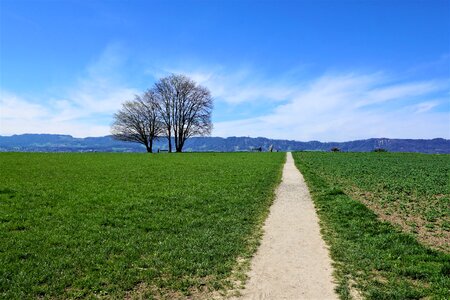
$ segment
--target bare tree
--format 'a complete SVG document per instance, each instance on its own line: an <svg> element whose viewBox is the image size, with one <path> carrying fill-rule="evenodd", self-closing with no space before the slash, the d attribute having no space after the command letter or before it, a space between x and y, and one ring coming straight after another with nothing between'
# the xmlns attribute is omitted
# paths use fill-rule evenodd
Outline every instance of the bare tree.
<svg viewBox="0 0 450 300"><path fill-rule="evenodd" d="M169 153L172 152L172 136L173 128L172 130L173 125L172 110L174 100L173 97L174 92L172 86L168 77L159 80L159 82L155 83L154 91L158 96L158 112L164 127L164 133L168 140L168 147Z"/></svg>
<svg viewBox="0 0 450 300"><path fill-rule="evenodd" d="M112 134L115 139L130 142L135 142L143 144L146 148L147 152L152 152L153 141L161 134L162 128L158 113L158 99L156 94L151 90L149 90L141 96L135 96L134 100L123 103L121 108L114 116L114 120L111 129Z"/></svg>
<svg viewBox="0 0 450 300"><path fill-rule="evenodd" d="M194 81L183 75L171 75L161 79L155 85L154 92L158 95L159 105L159 112L164 125L169 144L169 153L172 149L172 133L175 141L176 152L182 152L183 147L187 139L193 136L200 136L209 135L212 128L211 115L213 107L213 101L210 93L207 88L197 85Z"/></svg>

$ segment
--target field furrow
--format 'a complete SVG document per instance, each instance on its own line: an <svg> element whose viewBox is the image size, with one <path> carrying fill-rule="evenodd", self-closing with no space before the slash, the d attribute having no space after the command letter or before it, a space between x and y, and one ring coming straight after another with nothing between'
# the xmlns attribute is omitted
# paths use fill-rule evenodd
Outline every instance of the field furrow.
<svg viewBox="0 0 450 300"><path fill-rule="evenodd" d="M355 295L360 294L369 299L417 299L421 298L446 299L450 298L450 257L448 253L449 184L450 156L397 153L318 153L298 152L294 154L296 163L303 174L309 187L321 221L323 235L330 248L331 255L335 263L335 275L339 283L338 291L343 299L348 299Z"/></svg>

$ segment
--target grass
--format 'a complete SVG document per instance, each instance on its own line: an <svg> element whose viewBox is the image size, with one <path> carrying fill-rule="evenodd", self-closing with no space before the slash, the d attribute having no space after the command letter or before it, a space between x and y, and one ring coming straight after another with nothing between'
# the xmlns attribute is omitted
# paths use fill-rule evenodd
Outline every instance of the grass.
<svg viewBox="0 0 450 300"><path fill-rule="evenodd" d="M439 250L450 252L450 155L430 155L407 153L349 153L336 155L324 154L306 154L302 156L308 159L328 182L341 187L345 193L362 202L374 211L383 219L399 226L405 231L414 235L422 242Z"/></svg>
<svg viewBox="0 0 450 300"><path fill-rule="evenodd" d="M280 153L180 154L149 155L145 154L78 154L0 153L0 298L9 299L50 298L122 298L126 297L171 298L208 295L215 291L222 291L233 287L233 275L241 258L248 259L256 249L261 226L273 198L274 187L279 183L284 154Z"/></svg>
<svg viewBox="0 0 450 300"><path fill-rule="evenodd" d="M433 222L444 233L446 229L445 224L448 213L449 155L400 154L386 153L294 153L296 164L302 172L309 187L321 221L322 233L330 248L331 255L335 263L335 275L338 281L338 291L342 299L348 299L359 292L364 297L370 299L418 299L422 298L443 299L450 299L450 255L444 251L434 250L424 244L427 239L422 239L418 233L407 230L398 220L424 220L431 223L427 216L431 211L435 212ZM398 218L385 219L388 210ZM434 237L445 239L445 235Z"/></svg>

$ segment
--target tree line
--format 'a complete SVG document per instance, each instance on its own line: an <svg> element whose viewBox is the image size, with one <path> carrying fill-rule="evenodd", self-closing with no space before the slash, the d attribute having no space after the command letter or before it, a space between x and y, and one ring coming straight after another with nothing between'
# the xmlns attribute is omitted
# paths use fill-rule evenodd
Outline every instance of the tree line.
<svg viewBox="0 0 450 300"><path fill-rule="evenodd" d="M193 136L205 136L210 134L212 129L211 115L213 107L213 101L210 91L184 75L173 74L158 80L154 86L132 100L125 101L119 111L114 114L111 132L114 138L122 141L142 143L146 148L147 152L152 152L153 141L158 138L168 138L168 151L172 153L172 137L176 152L181 152L186 140Z"/></svg>

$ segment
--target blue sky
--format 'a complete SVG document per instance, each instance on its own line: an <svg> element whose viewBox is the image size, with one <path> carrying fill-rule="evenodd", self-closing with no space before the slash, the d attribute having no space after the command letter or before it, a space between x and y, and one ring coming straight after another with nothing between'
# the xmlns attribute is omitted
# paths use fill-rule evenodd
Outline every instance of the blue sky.
<svg viewBox="0 0 450 300"><path fill-rule="evenodd" d="M213 136L260 136L301 140L341 141L373 137L408 138L450 138L450 1L137 1L73 1L1 0L0 5L0 134L5 135L25 133L53 133L70 134L78 137L106 135L114 113L122 102L152 86L155 80L170 73L184 73L210 89L215 100Z"/></svg>

